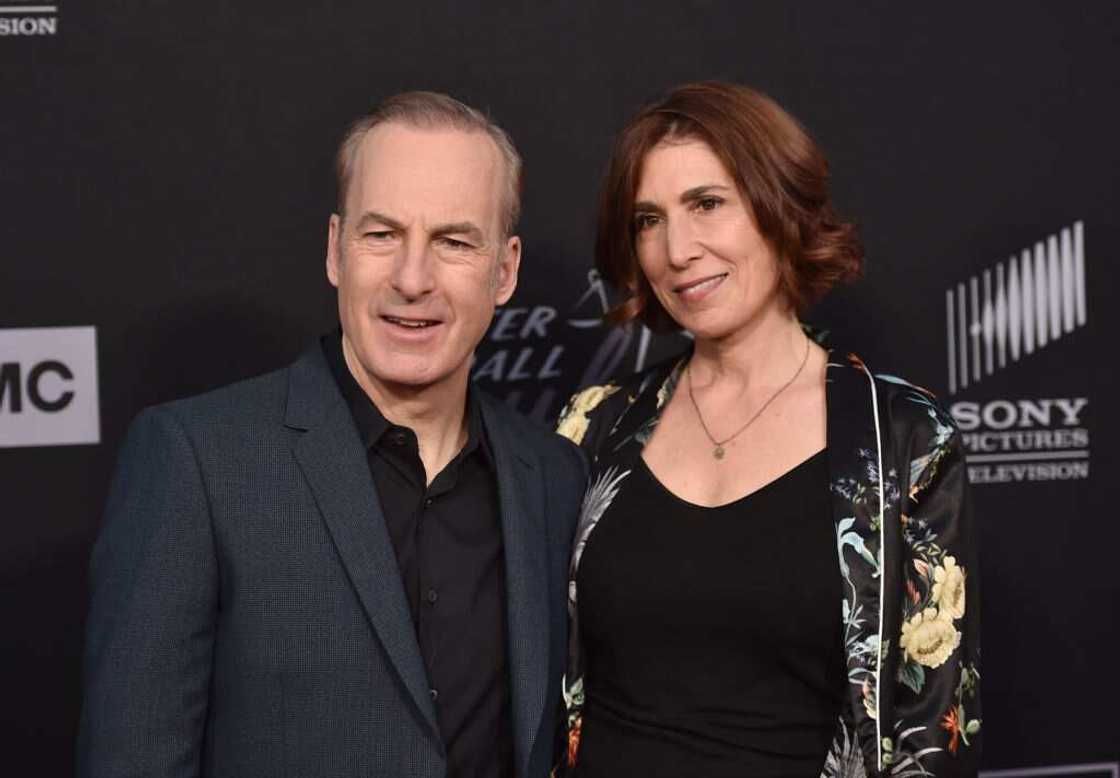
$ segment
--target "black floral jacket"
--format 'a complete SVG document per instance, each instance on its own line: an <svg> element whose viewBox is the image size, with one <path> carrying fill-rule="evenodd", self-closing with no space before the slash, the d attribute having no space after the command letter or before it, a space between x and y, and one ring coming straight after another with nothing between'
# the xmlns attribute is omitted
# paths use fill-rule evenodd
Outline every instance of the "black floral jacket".
<svg viewBox="0 0 1120 778"><path fill-rule="evenodd" d="M965 776L977 773L980 735L978 588L976 539L969 512L965 464L960 435L948 413L926 391L891 376L873 375L856 355L832 349L827 370L827 451L840 576L846 593L841 601L849 690L821 778L877 776ZM651 435L687 361L687 356L651 368L622 382L589 387L573 397L561 414L558 431L582 446L593 462L576 536L569 573L569 611L572 619L571 652L564 693L567 708L566 755L555 773L561 775L577 762L583 700L583 667L577 615L576 573L585 544Z"/></svg>

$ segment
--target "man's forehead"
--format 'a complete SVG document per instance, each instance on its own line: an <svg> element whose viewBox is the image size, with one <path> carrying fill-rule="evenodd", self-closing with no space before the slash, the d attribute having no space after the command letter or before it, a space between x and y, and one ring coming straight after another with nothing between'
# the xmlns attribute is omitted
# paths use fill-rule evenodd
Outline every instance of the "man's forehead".
<svg viewBox="0 0 1120 778"><path fill-rule="evenodd" d="M491 138L481 131L466 131L450 127L420 128L398 122L390 122L376 126L367 132L359 144L355 156L356 172L375 166L379 168L445 166L449 172L456 172L461 168L492 171L500 161L499 151Z"/></svg>
<svg viewBox="0 0 1120 778"><path fill-rule="evenodd" d="M500 157L492 140L483 132L466 132L452 128L415 128L397 122L374 127L364 138L356 151L349 195L360 202L351 202L350 207L373 206L367 202L370 198L383 201L376 204L381 208L393 207L396 200L398 207L418 208L426 205L438 209L485 211L496 208L500 197Z"/></svg>

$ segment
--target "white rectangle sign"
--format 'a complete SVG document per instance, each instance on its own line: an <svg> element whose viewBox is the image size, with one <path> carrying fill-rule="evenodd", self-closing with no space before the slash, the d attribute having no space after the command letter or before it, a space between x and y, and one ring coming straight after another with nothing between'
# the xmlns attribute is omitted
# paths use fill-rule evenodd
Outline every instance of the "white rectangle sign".
<svg viewBox="0 0 1120 778"><path fill-rule="evenodd" d="M97 362L96 327L86 326L0 329L0 447L95 444L100 442L100 419Z"/></svg>

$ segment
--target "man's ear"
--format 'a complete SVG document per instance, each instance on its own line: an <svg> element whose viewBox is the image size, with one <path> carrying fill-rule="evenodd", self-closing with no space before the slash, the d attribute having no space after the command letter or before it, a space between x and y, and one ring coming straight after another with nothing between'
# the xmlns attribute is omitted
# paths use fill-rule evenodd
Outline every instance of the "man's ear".
<svg viewBox="0 0 1120 778"><path fill-rule="evenodd" d="M339 284L340 265L341 261L340 252L342 221L339 214L332 214L329 219L327 248L326 255L326 272L331 285L337 288Z"/></svg>
<svg viewBox="0 0 1120 778"><path fill-rule="evenodd" d="M495 305L504 305L512 297L517 285L522 249L521 239L517 236L510 236L504 247L499 253L495 277Z"/></svg>

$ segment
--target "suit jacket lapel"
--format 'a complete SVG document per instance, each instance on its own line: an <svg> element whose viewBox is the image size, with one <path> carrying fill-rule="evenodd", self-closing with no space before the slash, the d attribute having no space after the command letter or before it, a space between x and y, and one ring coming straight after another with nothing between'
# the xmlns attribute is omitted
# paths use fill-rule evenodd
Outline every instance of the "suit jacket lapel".
<svg viewBox="0 0 1120 778"><path fill-rule="evenodd" d="M349 413L317 343L289 369L289 393L285 425L304 432L295 442L292 450L312 491L340 557L375 632L420 713L438 738L439 731L428 683L396 559L366 459L366 454Z"/></svg>
<svg viewBox="0 0 1120 778"><path fill-rule="evenodd" d="M836 530L838 556L844 591L843 604L845 647L849 680L848 709L869 774L878 774L881 737L891 735L887 730L880 733L880 670L881 582L881 530L879 460L880 456L869 374L856 356L835 349L830 352L826 386L827 408L827 441L830 486Z"/></svg>
<svg viewBox="0 0 1120 778"><path fill-rule="evenodd" d="M515 437L499 417L501 410L492 406L495 401L480 394L483 421L494 456L499 495L505 564L508 652L513 705L514 742L519 775L525 776L545 705L549 672L549 625L547 531L545 516L543 475L531 450Z"/></svg>

